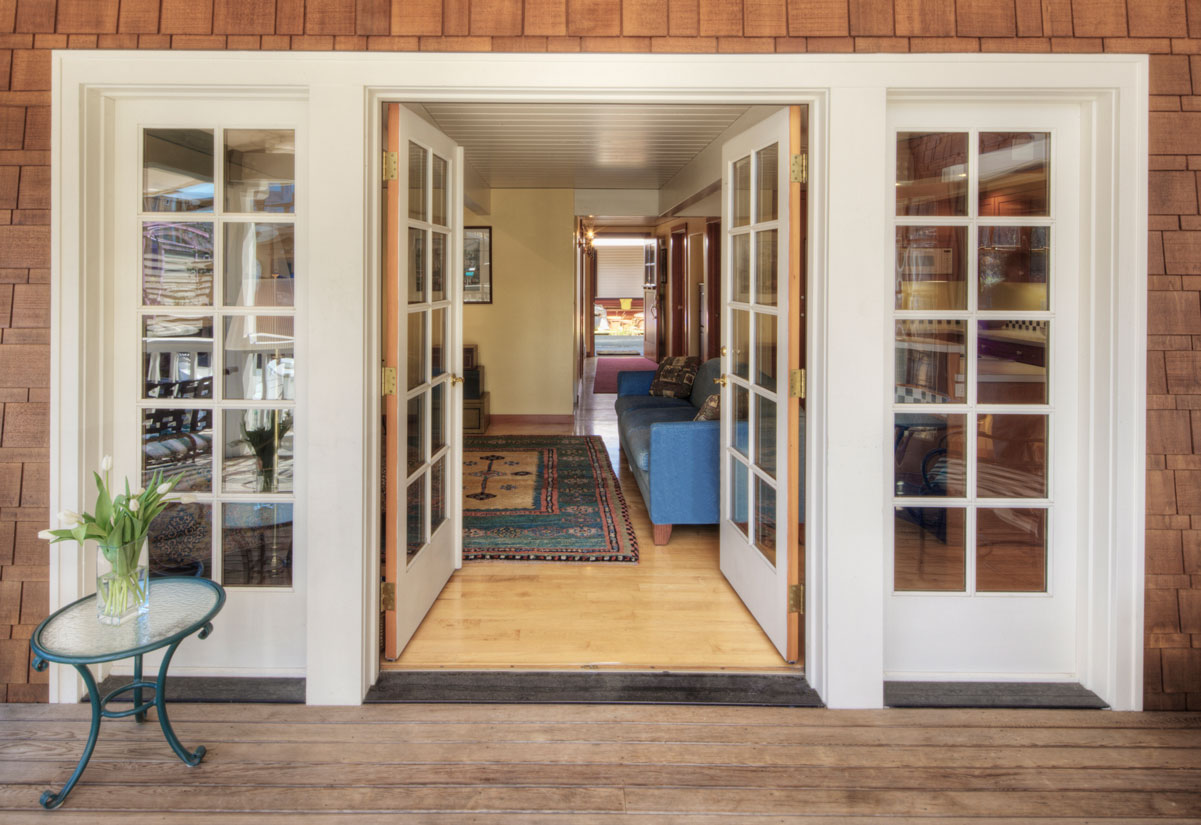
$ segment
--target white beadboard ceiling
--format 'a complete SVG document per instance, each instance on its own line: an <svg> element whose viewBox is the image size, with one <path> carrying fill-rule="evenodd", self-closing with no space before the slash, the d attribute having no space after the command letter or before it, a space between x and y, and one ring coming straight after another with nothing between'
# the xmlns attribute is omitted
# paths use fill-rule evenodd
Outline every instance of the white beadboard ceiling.
<svg viewBox="0 0 1201 825"><path fill-rule="evenodd" d="M463 147L466 160L491 188L659 189L747 110L747 106L711 105L533 104L440 103L409 106Z"/></svg>

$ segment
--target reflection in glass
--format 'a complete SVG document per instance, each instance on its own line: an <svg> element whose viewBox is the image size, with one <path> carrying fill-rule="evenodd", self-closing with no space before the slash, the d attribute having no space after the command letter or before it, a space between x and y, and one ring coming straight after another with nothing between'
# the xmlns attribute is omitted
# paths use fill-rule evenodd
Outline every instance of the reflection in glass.
<svg viewBox="0 0 1201 825"><path fill-rule="evenodd" d="M222 585L227 586L292 586L293 503L223 503L222 508Z"/></svg>
<svg viewBox="0 0 1201 825"><path fill-rule="evenodd" d="M895 493L899 496L959 497L966 495L965 430L965 415L918 414L896 414L894 419Z"/></svg>
<svg viewBox="0 0 1201 825"><path fill-rule="evenodd" d="M903 310L966 310L967 227L899 226L896 230L895 263L896 267L896 291L895 308Z"/></svg>
<svg viewBox="0 0 1201 825"><path fill-rule="evenodd" d="M1048 309L1048 291L1049 227L984 227L979 228L978 276L979 282L979 309L986 310L1042 311Z"/></svg>
<svg viewBox="0 0 1201 825"><path fill-rule="evenodd" d="M425 301L425 279L426 269L425 240L426 234L424 230L410 228L408 234L408 303L420 303Z"/></svg>
<svg viewBox="0 0 1201 825"><path fill-rule="evenodd" d="M407 374L407 389L413 389L426 381L426 332L425 325L426 313L422 311L408 313Z"/></svg>
<svg viewBox="0 0 1201 825"><path fill-rule="evenodd" d="M1046 495L1047 418L1043 415L1017 414L986 414L978 417L977 472L977 495L981 497L1020 498L1040 498Z"/></svg>
<svg viewBox="0 0 1201 825"><path fill-rule="evenodd" d="M966 590L965 512L964 508L896 507L894 511L894 591L935 591L962 592Z"/></svg>
<svg viewBox="0 0 1201 825"><path fill-rule="evenodd" d="M289 223L231 223L224 224L224 253L223 292L225 304L229 306L255 306L290 307L294 305L295 278L295 247L294 226Z"/></svg>
<svg viewBox="0 0 1201 825"><path fill-rule="evenodd" d="M213 316L190 317L166 315L147 315L142 318L142 358L144 382L144 398L212 398Z"/></svg>
<svg viewBox="0 0 1201 825"><path fill-rule="evenodd" d="M775 306L777 301L778 231L774 229L755 233L756 253L756 275L755 279L756 287L756 302L766 306Z"/></svg>
<svg viewBox="0 0 1201 825"><path fill-rule="evenodd" d="M436 378L447 370L446 326L447 310L443 308L432 310L431 345L431 359L432 377Z"/></svg>
<svg viewBox="0 0 1201 825"><path fill-rule="evenodd" d="M182 473L182 478L175 488L176 492L209 492L212 488L212 466L213 412L207 409L160 409L142 409L142 485L148 485L156 471L162 471L165 476L172 477Z"/></svg>
<svg viewBox="0 0 1201 825"><path fill-rule="evenodd" d="M446 519L446 511L447 477L446 468L447 460L445 456L435 463L431 470L431 536L436 530Z"/></svg>
<svg viewBox="0 0 1201 825"><path fill-rule="evenodd" d="M984 216L1049 216L1049 190L1050 186L1049 165L1050 135L1044 132L1028 133L1012 133L982 132L979 136L980 161L979 190L979 215Z"/></svg>
<svg viewBox="0 0 1201 825"><path fill-rule="evenodd" d="M750 236L746 234L732 235L733 291L732 301L746 303L750 301L751 290L750 251Z"/></svg>
<svg viewBox="0 0 1201 825"><path fill-rule="evenodd" d="M732 455L729 459L730 464L729 513L729 519L745 537L749 535L747 522L749 490L748 483L748 470L746 466Z"/></svg>
<svg viewBox="0 0 1201 825"><path fill-rule="evenodd" d="M447 226L448 166L448 161L436 155L433 155L432 178L432 209L431 222L440 226Z"/></svg>
<svg viewBox="0 0 1201 825"><path fill-rule="evenodd" d="M753 397L756 408L756 430L754 463L774 479L776 476L776 470L777 406L775 402L757 394Z"/></svg>
<svg viewBox="0 0 1201 825"><path fill-rule="evenodd" d="M422 465L425 459L424 450L424 406L425 394L421 393L408 400L407 407L406 440L407 462L407 469L406 474L410 475Z"/></svg>
<svg viewBox="0 0 1201 825"><path fill-rule="evenodd" d="M415 143L410 142L408 152L409 219L421 221L426 220L426 196L428 155L425 149Z"/></svg>
<svg viewBox="0 0 1201 825"><path fill-rule="evenodd" d="M942 403L963 402L965 398L965 322L957 320L898 320L896 324L895 398L898 403Z"/></svg>
<svg viewBox="0 0 1201 825"><path fill-rule="evenodd" d="M430 455L434 454L446 444L445 433L445 422L446 412L444 400L446 383L438 383L431 388L431 440Z"/></svg>
<svg viewBox="0 0 1201 825"><path fill-rule="evenodd" d="M406 561L410 563L425 544L425 475L423 474L408 486L406 496L406 542L407 546Z"/></svg>
<svg viewBox="0 0 1201 825"><path fill-rule="evenodd" d="M225 209L230 212L250 212L291 213L295 211L295 139L293 130L227 129L225 133Z"/></svg>
<svg viewBox="0 0 1201 825"><path fill-rule="evenodd" d="M751 167L750 156L734 161L733 166L733 196L734 200L733 217L733 227L747 226L751 220Z"/></svg>
<svg viewBox="0 0 1201 825"><path fill-rule="evenodd" d="M778 215L779 186L778 181L778 144L773 144L756 152L757 193L755 222L759 223L776 219Z"/></svg>
<svg viewBox="0 0 1201 825"><path fill-rule="evenodd" d="M446 299L445 277L447 258L446 252L448 236L438 232L432 232L431 264L431 301L441 301Z"/></svg>
<svg viewBox="0 0 1201 825"><path fill-rule="evenodd" d="M258 315L224 317L224 372L223 393L225 399L250 400L296 400L294 316Z"/></svg>
<svg viewBox="0 0 1201 825"><path fill-rule="evenodd" d="M897 136L896 201L898 216L926 215L967 216L968 168L968 133L924 133L900 132Z"/></svg>
<svg viewBox="0 0 1201 825"><path fill-rule="evenodd" d="M153 575L164 576L191 576L212 577L212 505L204 503L182 504L169 504L148 527L149 566Z"/></svg>
<svg viewBox="0 0 1201 825"><path fill-rule="evenodd" d="M978 321L977 334L977 374L978 378L977 397L979 403L1014 404L1018 403L1037 404L1047 403L1048 397L1046 354L1049 322L1025 320Z"/></svg>
<svg viewBox="0 0 1201 825"><path fill-rule="evenodd" d="M776 563L776 490L765 480L756 476L755 481L755 546L767 561L774 567Z"/></svg>
<svg viewBox="0 0 1201 825"><path fill-rule="evenodd" d="M269 409L227 409L222 411L225 441L222 466L222 489L227 492L289 493L293 491L293 414L291 410Z"/></svg>
<svg viewBox="0 0 1201 825"><path fill-rule="evenodd" d="M730 362L733 374L741 378L749 380L750 374L750 367L749 363L750 355L750 312L735 309L731 311L732 326L730 340L732 348L730 355Z"/></svg>
<svg viewBox="0 0 1201 825"><path fill-rule="evenodd" d="M755 369L755 383L774 392L777 388L777 316L755 313L756 350Z"/></svg>
<svg viewBox="0 0 1201 825"><path fill-rule="evenodd" d="M749 397L747 388L735 384L730 386L734 407L732 419L733 433L732 443L735 449L744 456L749 457L748 447L749 431L748 425L749 417Z"/></svg>
<svg viewBox="0 0 1201 825"><path fill-rule="evenodd" d="M143 133L142 207L145 212L212 212L214 203L214 136L212 130L196 129L145 129Z"/></svg>
<svg viewBox="0 0 1201 825"><path fill-rule="evenodd" d="M1046 510L1031 508L981 508L977 510L976 549L976 590L983 592L1045 592L1047 559L1046 546Z"/></svg>
<svg viewBox="0 0 1201 825"><path fill-rule="evenodd" d="M144 305L161 306L211 306L213 302L213 257L214 251L213 224L209 222L172 223L146 222L142 228L142 301Z"/></svg>

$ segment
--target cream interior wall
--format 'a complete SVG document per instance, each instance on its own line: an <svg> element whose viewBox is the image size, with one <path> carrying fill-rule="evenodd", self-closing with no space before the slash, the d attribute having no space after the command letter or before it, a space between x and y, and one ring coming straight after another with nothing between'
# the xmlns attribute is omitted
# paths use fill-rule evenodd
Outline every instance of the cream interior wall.
<svg viewBox="0 0 1201 825"><path fill-rule="evenodd" d="M480 215L465 209L465 226L492 226L493 304L463 306L464 344L478 344L480 362L485 368L485 389L490 392L491 414L526 415L567 415L573 412L572 368L574 269L574 192L570 189L494 189L491 193L491 215Z"/></svg>

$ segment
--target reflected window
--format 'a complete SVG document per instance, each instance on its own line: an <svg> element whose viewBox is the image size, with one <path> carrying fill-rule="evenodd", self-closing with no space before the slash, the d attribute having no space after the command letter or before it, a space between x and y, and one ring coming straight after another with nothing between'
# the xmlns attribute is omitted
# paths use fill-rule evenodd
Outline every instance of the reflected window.
<svg viewBox="0 0 1201 825"><path fill-rule="evenodd" d="M212 130L198 129L147 129L143 131L142 208L144 212L212 212L214 203L214 134Z"/></svg>
<svg viewBox="0 0 1201 825"><path fill-rule="evenodd" d="M225 210L234 213L260 212L273 213L293 213L295 209L295 134L292 130L226 129L225 134Z"/></svg>
<svg viewBox="0 0 1201 825"><path fill-rule="evenodd" d="M214 298L214 224L210 222L165 223L161 222L145 222L142 228L142 304L150 306L212 306Z"/></svg>

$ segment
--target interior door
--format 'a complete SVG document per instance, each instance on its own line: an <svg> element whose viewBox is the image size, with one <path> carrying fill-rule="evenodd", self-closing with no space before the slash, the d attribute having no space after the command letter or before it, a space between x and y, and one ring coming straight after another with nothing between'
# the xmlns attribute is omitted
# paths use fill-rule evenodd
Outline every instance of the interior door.
<svg viewBox="0 0 1201 825"><path fill-rule="evenodd" d="M788 590L790 570L796 570L797 521L790 506L797 492L796 465L778 445L787 445L790 419L796 418L798 399L789 399L788 378L792 337L798 334L791 323L791 303L798 284L790 284L790 111L785 108L723 145L722 210L722 292L723 388L722 392L720 565L723 573L785 660L796 661L798 623L789 614Z"/></svg>
<svg viewBox="0 0 1201 825"><path fill-rule="evenodd" d="M395 178L386 183L385 218L387 224L384 287L385 567L384 578L394 589L393 605L385 605L385 658L394 659L400 654L454 570L461 565L461 463L462 358L460 267L462 240L462 151L455 143L400 104L387 105L387 151L395 153Z"/></svg>

